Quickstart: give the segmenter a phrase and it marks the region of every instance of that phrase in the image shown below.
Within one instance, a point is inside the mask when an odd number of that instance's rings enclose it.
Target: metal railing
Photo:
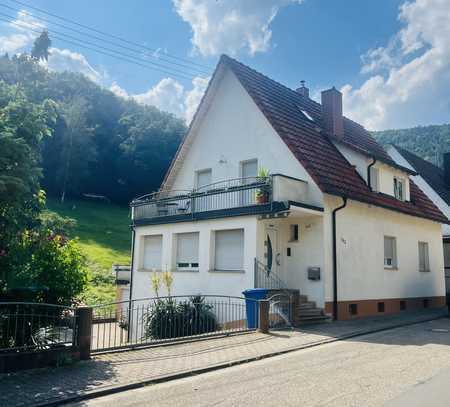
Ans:
[[[76,317],[74,308],[49,304],[16,302],[0,302],[0,352],[12,352],[36,350],[48,349],[68,345],[74,345],[75,337],[74,332],[76,324]]]
[[[249,178],[239,178],[217,182],[191,191],[161,191],[138,198],[131,202],[133,220],[151,219],[161,217],[180,215],[194,215],[198,213],[212,211],[246,207],[267,204],[271,202],[272,198],[272,177],[251,177]]]
[[[259,260],[255,258],[254,261],[254,288],[279,289],[285,289],[289,286],[272,270],[271,270]]]
[[[223,296],[199,295],[197,296],[176,296],[147,298],[101,305],[93,307],[92,342],[91,349],[95,352],[157,344],[161,343],[249,331],[258,328],[258,302],[239,297]]]
[[[294,303],[293,298],[293,294],[287,290],[282,290],[268,298],[269,304],[269,328],[291,328],[293,319],[293,307]]]

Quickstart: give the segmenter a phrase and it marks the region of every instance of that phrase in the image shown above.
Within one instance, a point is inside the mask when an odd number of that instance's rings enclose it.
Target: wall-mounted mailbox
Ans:
[[[308,279],[311,280],[316,281],[320,280],[320,267],[309,267],[308,270]]]

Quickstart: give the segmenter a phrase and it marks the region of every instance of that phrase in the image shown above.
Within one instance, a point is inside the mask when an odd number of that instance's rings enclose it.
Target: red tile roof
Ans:
[[[391,196],[371,191],[365,182],[350,163],[345,159],[322,129],[322,113],[320,104],[281,84],[267,77],[245,65],[227,56],[222,56],[219,64],[226,64],[236,76],[275,130],[318,185],[322,192],[344,197],[412,215],[446,223],[447,219],[440,211],[411,180],[410,182],[411,202],[405,202],[398,200]],[[362,126],[346,118],[344,118],[344,136],[341,142],[354,149],[395,167],[399,167]],[[301,113],[301,109],[305,110],[315,120],[311,121]],[[410,171],[402,167],[405,172]]]

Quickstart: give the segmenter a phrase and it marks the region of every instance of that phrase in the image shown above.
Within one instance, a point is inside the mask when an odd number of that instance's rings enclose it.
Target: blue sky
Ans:
[[[380,0],[374,1],[344,0],[131,0],[126,3],[116,0],[67,1],[43,0],[20,0],[24,5],[11,0],[0,0],[0,12],[16,17],[16,25],[0,20],[0,52],[20,52],[29,48],[35,34],[28,29],[46,26],[53,37],[54,51],[48,65],[49,69],[62,70],[67,69],[83,72],[102,85],[125,97],[135,97],[139,102],[153,104],[189,120],[206,85],[208,75],[199,75],[172,64],[169,73],[161,73],[104,55],[55,37],[57,31],[80,37],[79,34],[66,30],[70,27],[86,32],[85,28],[74,26],[28,7],[32,6],[159,51],[156,58],[166,58],[165,53],[209,67],[214,67],[221,53],[227,53],[294,89],[304,78],[314,97],[318,98],[321,90],[334,85],[343,91],[345,113],[372,129],[377,129],[449,122],[450,88],[450,2],[446,0]],[[139,53],[139,58],[159,63],[165,62]],[[173,69],[182,69],[189,79],[178,77]],[[85,41],[99,41],[84,36]],[[113,44],[101,44],[117,49]],[[66,29],[53,23],[65,24]]]

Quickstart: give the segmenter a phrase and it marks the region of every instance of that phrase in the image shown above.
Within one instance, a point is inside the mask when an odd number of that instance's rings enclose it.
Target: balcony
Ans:
[[[265,177],[240,178],[217,182],[195,190],[185,191],[161,191],[138,198],[131,202],[133,224],[153,224],[185,221],[193,219],[204,219],[251,214],[260,214],[280,211],[289,209],[289,201],[301,202],[305,199],[307,185],[305,181],[277,174]]]

